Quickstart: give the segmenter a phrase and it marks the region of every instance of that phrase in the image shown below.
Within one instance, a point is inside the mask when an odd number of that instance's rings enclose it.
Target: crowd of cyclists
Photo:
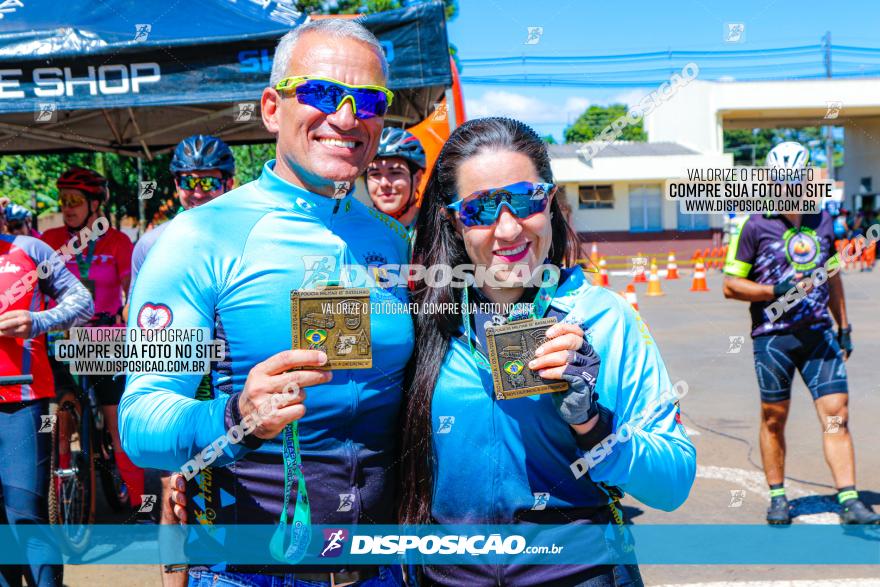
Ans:
[[[92,381],[135,521],[148,521],[140,509],[146,467],[162,471],[161,524],[286,524],[288,517],[316,524],[557,523],[616,525],[623,522],[619,501],[625,492],[647,505],[670,512],[685,502],[696,474],[695,450],[681,425],[678,403],[659,401],[672,386],[656,343],[627,302],[607,289],[589,285],[577,263],[579,240],[567,223],[545,145],[531,127],[507,118],[469,120],[452,133],[431,170],[417,137],[382,122],[393,95],[387,88],[387,64],[377,40],[354,20],[319,20],[295,29],[281,40],[261,108],[264,124],[277,138],[276,154],[256,181],[236,187],[234,154],[220,138],[203,135],[188,136],[175,148],[170,165],[180,209],[174,219],[144,234],[136,243],[112,227],[0,314],[0,375],[33,375],[32,382],[0,387],[0,477],[7,524],[48,523],[49,436],[38,432],[50,402],[76,389],[67,366],[50,358],[46,333],[76,326],[142,327],[145,313],[165,310],[168,328],[206,327],[226,345],[226,357],[205,376],[156,373],[96,376]],[[769,523],[791,521],[783,490],[784,426],[794,368],[809,382],[820,415],[846,420],[846,382],[843,360],[852,351],[840,280],[810,292],[809,302],[780,322],[768,323],[760,309],[811,268],[803,261],[796,272],[779,239],[804,238],[817,247],[809,263],[823,264],[834,251],[832,222],[825,216],[752,218],[736,231],[727,262],[726,296],[752,302],[755,354],[762,404],[761,444],[772,500]],[[346,264],[497,265],[504,287],[370,287],[370,302],[435,305],[470,300],[515,308],[510,312],[479,311],[462,315],[377,312],[371,316],[372,368],[324,371],[323,351],[291,349],[290,293],[306,283],[310,268],[304,258],[331,257],[337,269]],[[106,178],[91,170],[73,167],[56,180],[64,225],[38,234],[27,209],[1,200],[0,290],[8,287],[102,216],[109,196]],[[162,569],[165,585],[402,585],[405,571],[395,566],[304,567],[225,565]],[[636,565],[590,565],[434,566],[407,569],[406,582],[427,585],[500,584],[641,585]],[[496,401],[485,327],[521,318],[557,318],[527,368],[568,384],[569,391]],[[855,491],[851,439],[844,433],[825,442],[846,523],[879,523]],[[206,447],[293,385],[298,389],[237,444],[226,446],[210,468],[188,481],[175,472],[192,457],[192,447]],[[28,546],[28,565],[2,567],[8,585],[62,585],[63,568],[47,563],[50,537]],[[585,475],[573,477],[570,466],[625,424],[641,418],[649,405],[654,415]],[[553,286],[525,287],[510,268],[517,264],[556,266],[561,278]],[[340,181],[352,184],[362,177],[375,211],[348,194],[334,198]],[[404,231],[391,230],[376,209],[400,223]],[[829,304],[841,334],[832,333]]]

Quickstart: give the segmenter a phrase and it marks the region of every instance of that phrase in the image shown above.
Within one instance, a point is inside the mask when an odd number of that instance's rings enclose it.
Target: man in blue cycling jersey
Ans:
[[[768,524],[791,524],[791,514],[784,487],[785,425],[788,416],[794,371],[798,370],[811,393],[824,430],[823,448],[837,488],[842,522],[849,524],[879,524],[880,517],[861,501],[855,487],[854,449],[848,427],[848,387],[844,361],[852,351],[842,280],[839,273],[839,259],[835,251],[831,216],[825,210],[817,214],[755,215],[748,217],[732,236],[725,265],[724,297],[750,302],[755,365],[761,396],[762,419],[760,433],[760,448],[771,500],[767,515]],[[768,167],[799,173],[806,168],[809,152],[798,143],[784,142],[773,148],[766,159]],[[793,298],[800,298],[787,309],[780,307]],[[835,336],[831,314],[839,327]]]
[[[407,234],[399,224],[358,203],[349,189],[374,157],[391,93],[386,90],[387,64],[376,38],[355,21],[330,19],[311,22],[288,33],[277,46],[270,85],[262,95],[263,124],[277,137],[277,159],[266,163],[261,178],[176,218],[157,242],[140,270],[131,305],[129,327],[172,328],[207,327],[225,346],[225,359],[213,365],[211,399],[193,401],[201,375],[131,374],[119,409],[123,444],[139,465],[170,470],[181,468],[238,424],[258,422],[250,434],[218,451],[211,466],[201,471],[189,464],[186,518],[201,524],[275,524],[284,509],[285,494],[296,498],[295,511],[310,504],[312,524],[393,523],[394,507],[396,428],[404,369],[412,351],[413,325],[405,309],[406,289],[370,287],[371,321],[372,369],[318,371],[328,358],[321,350],[291,350],[291,290],[314,289],[319,282],[365,287],[343,265],[406,264]],[[190,569],[190,585],[256,584],[255,573],[282,575],[284,583],[399,585],[399,569],[388,567],[231,566]],[[280,433],[290,434],[291,422],[297,422],[305,483],[297,481],[296,490],[286,491],[285,467],[293,441],[282,444]],[[302,489],[309,491],[307,501],[296,494]],[[300,391],[287,394],[293,383]]]

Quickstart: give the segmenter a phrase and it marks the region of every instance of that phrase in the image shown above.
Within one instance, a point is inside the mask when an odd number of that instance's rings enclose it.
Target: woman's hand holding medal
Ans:
[[[585,338],[583,330],[575,324],[559,323],[546,330],[547,341],[536,350],[536,358],[529,362],[528,367],[537,372],[542,378],[564,380],[569,383],[568,391],[551,394],[553,399],[562,418],[580,434],[584,434],[594,427],[596,408],[594,390],[600,364],[599,356]]]

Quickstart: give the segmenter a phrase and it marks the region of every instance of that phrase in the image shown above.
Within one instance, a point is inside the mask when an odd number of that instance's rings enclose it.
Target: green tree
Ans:
[[[428,0],[304,0],[299,0],[297,4],[299,9],[310,14],[371,14],[400,8],[424,2]],[[444,0],[446,18],[449,22],[458,15],[458,0]]]
[[[609,128],[615,120],[627,114],[628,106],[624,104],[619,103],[606,106],[592,105],[583,112],[572,125],[565,128],[564,137],[566,143],[575,143],[586,142],[597,139],[603,133],[604,129]],[[637,124],[624,126],[616,140],[646,141],[647,137],[641,119]]]
[[[551,133],[546,135],[542,137],[542,139],[546,144],[557,144],[557,142]]]
[[[818,167],[825,167],[825,130],[821,127],[803,127],[797,129],[785,128],[737,129],[725,130],[723,134],[724,150],[733,154],[735,165],[763,165],[767,155],[772,147],[783,141],[796,141],[805,146],[810,152],[812,164]],[[835,167],[843,165],[843,150],[842,137],[835,135],[834,140],[833,162]]]

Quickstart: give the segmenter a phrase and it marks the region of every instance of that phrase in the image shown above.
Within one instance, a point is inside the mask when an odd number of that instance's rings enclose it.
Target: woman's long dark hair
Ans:
[[[458,168],[467,159],[483,152],[506,151],[521,153],[529,157],[543,182],[553,183],[549,154],[542,140],[531,128],[521,122],[506,118],[493,117],[468,121],[454,131],[442,149],[427,184],[417,224],[413,263],[429,267],[440,264],[453,267],[470,262],[462,240],[445,206],[458,198],[456,182]],[[407,370],[402,439],[402,496],[399,513],[401,524],[431,524],[431,503],[433,487],[432,436],[431,404],[436,381],[451,338],[456,334],[461,323],[461,316],[452,314],[427,314],[420,312],[415,315],[415,349]],[[565,219],[555,196],[549,208],[552,214],[550,260],[557,266],[573,266],[578,252],[578,238]],[[443,307],[436,304],[461,302],[461,290],[452,286],[428,287],[422,282],[416,285],[411,301],[424,307]]]

